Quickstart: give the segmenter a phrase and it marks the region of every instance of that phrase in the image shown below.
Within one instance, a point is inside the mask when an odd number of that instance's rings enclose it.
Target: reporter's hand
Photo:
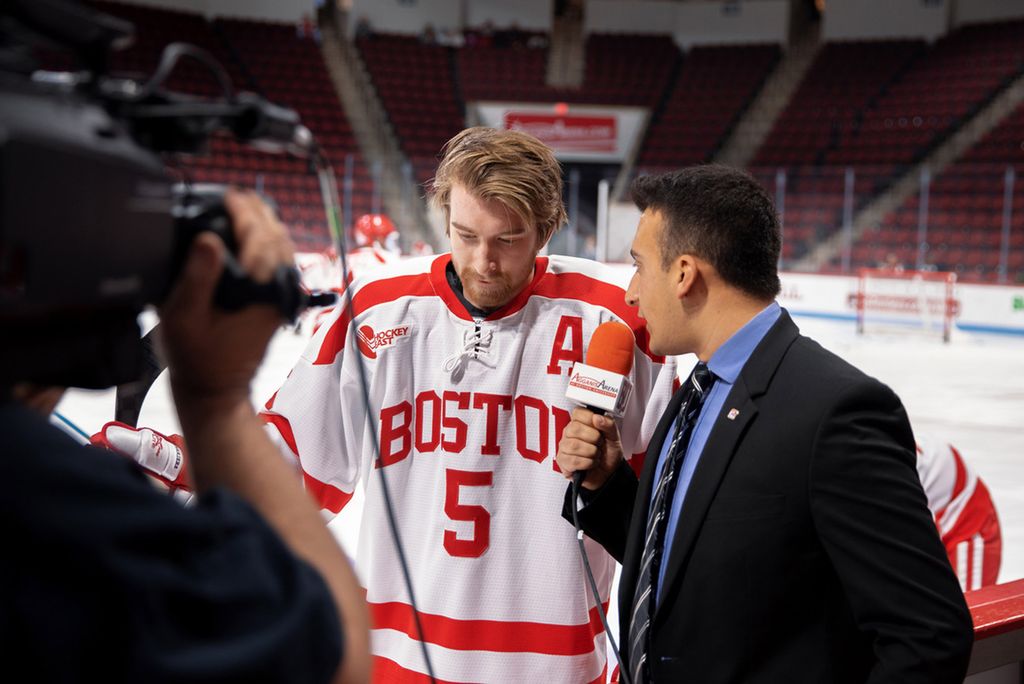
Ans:
[[[612,418],[591,411],[582,407],[576,407],[572,413],[572,419],[563,432],[556,456],[556,460],[564,476],[570,479],[576,471],[583,470],[588,471],[581,485],[588,490],[596,490],[605,483],[623,459],[623,453],[617,426]]]
[[[225,248],[218,236],[204,232],[194,240],[181,276],[160,311],[163,350],[169,362],[172,384],[180,408],[184,400],[248,401],[249,384],[261,361],[270,339],[282,321],[280,313],[268,304],[253,304],[235,312],[224,312],[214,307],[213,300],[214,291],[223,266]],[[294,264],[293,247],[284,228],[271,210],[254,192],[230,189],[225,196],[225,204],[232,221],[239,250],[237,260],[252,279],[258,282],[269,282],[277,266]]]

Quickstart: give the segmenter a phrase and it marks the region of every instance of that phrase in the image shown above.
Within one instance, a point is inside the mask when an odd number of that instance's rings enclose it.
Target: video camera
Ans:
[[[143,361],[137,317],[146,305],[159,304],[172,287],[193,239],[200,231],[213,230],[233,249],[231,225],[222,202],[223,188],[175,183],[164,162],[168,155],[200,153],[213,133],[227,130],[238,140],[270,151],[286,151],[309,158],[320,156],[311,136],[294,111],[279,107],[252,93],[235,93],[223,68],[204,50],[175,42],[167,47],[153,76],[145,83],[107,75],[109,53],[131,41],[131,24],[68,0],[9,0],[0,14],[0,388],[19,381],[100,389],[138,378]],[[272,303],[290,320],[312,302],[300,286],[297,270],[281,268],[270,284],[255,284],[230,257],[214,298],[219,307],[233,310],[254,302]],[[206,64],[220,84],[224,96],[215,100],[168,92],[160,87],[183,56]],[[36,70],[30,50],[40,46],[72,52],[83,68],[75,73],[49,74]]]

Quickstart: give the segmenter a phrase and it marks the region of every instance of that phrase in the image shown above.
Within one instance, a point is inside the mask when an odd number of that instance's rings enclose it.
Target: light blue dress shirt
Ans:
[[[715,378],[714,384],[702,407],[688,444],[678,475],[678,482],[671,503],[659,570],[656,601],[660,601],[662,587],[672,545],[687,491],[712,428],[723,408],[726,399],[744,366],[756,347],[781,315],[781,309],[776,301],[760,312],[719,347],[707,363]],[[661,473],[674,432],[674,425],[668,432],[657,461],[655,473]],[[652,492],[658,487],[655,481]]]

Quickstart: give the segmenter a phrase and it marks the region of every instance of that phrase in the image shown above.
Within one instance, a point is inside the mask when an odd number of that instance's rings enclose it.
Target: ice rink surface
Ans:
[[[1003,558],[999,581],[1004,582],[1024,577],[1024,337],[956,333],[950,343],[916,333],[855,335],[853,322],[796,317],[802,332],[893,388],[903,400],[916,433],[934,435],[955,445],[988,485],[1000,518],[1003,537]],[[261,404],[277,389],[300,354],[308,338],[283,329],[275,337],[253,388],[253,401]],[[57,409],[91,435],[114,416],[114,391],[98,392],[71,391]],[[171,404],[165,374],[153,387],[143,407],[140,424],[166,432],[179,431]],[[346,509],[330,525],[350,554],[355,552],[361,500],[358,493]],[[681,365],[684,371],[691,365],[684,360]]]
[[[861,337],[854,334],[853,323],[797,318],[802,332],[894,389],[906,406],[915,434],[930,434],[953,444],[987,485],[993,498],[1001,524],[1003,549],[999,583],[1024,578],[1024,337],[955,332],[952,341],[945,345],[939,339],[912,334],[877,334]]]

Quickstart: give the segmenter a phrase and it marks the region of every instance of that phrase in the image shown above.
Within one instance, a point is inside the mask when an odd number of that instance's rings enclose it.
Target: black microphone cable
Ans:
[[[576,471],[573,475],[571,483],[572,491],[571,503],[573,522],[576,533],[576,539],[591,593],[607,638],[614,654],[620,671],[620,681],[624,684],[632,684],[631,680],[622,660],[618,645],[613,635],[605,613],[595,579],[584,544],[584,533],[581,527],[578,514],[580,493],[582,482],[586,475],[586,471]],[[614,600],[614,596],[610,596],[609,601]]]

